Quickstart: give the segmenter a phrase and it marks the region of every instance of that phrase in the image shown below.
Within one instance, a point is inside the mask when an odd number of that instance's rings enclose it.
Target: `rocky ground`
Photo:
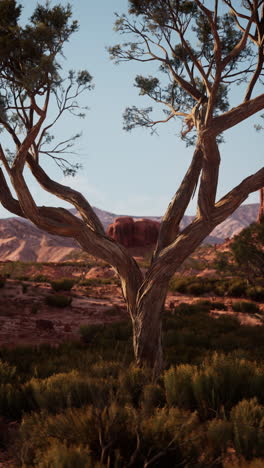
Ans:
[[[79,330],[81,325],[87,324],[108,323],[127,319],[127,313],[120,287],[116,284],[98,284],[86,286],[76,284],[70,292],[63,292],[57,293],[52,290],[50,283],[43,283],[13,279],[8,279],[5,285],[0,291],[0,346],[36,345],[45,343],[49,343],[55,346],[66,340],[80,340]],[[45,301],[48,295],[62,294],[72,297],[72,302],[70,306],[62,308],[47,305]],[[165,308],[173,310],[173,308],[182,302],[192,303],[200,299],[182,295],[168,293]],[[100,279],[104,277],[109,279],[113,274],[109,268],[101,267],[94,267],[86,274],[86,278]],[[235,299],[226,298],[220,300],[228,306],[228,311],[214,311],[213,302],[220,299],[210,296],[202,299],[210,299],[212,303],[212,314],[217,317],[221,313],[235,314],[231,310],[232,303]],[[261,318],[244,314],[236,314],[242,323],[250,325],[262,324]],[[264,304],[260,305],[264,313]]]

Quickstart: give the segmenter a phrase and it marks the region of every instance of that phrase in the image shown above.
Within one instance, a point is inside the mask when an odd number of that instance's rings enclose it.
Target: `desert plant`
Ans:
[[[70,306],[73,298],[59,294],[57,295],[52,295],[46,296],[45,301],[47,305],[60,308],[64,308]]]
[[[62,278],[62,279],[54,281],[53,281],[50,283],[53,290],[57,292],[60,291],[69,291],[72,289],[76,282],[74,279],[64,278]]]
[[[258,403],[257,398],[253,398],[250,400],[245,400],[241,401],[232,409],[230,417],[234,427],[234,443],[237,453],[243,456],[247,459],[251,459],[255,457],[264,457],[264,406]]]
[[[253,302],[245,301],[237,301],[232,303],[232,309],[236,312],[240,312],[252,314],[255,314],[260,312],[259,306]]]
[[[3,288],[5,285],[6,281],[6,277],[0,277],[0,288]]]

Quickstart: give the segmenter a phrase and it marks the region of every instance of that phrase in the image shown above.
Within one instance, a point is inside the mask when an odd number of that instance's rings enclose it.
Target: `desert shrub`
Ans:
[[[192,410],[197,409],[202,418],[206,418],[220,411],[221,407],[228,411],[243,398],[249,398],[255,395],[263,400],[263,395],[264,373],[255,363],[234,357],[215,353],[211,358],[204,361],[201,366],[187,365],[180,365],[170,369],[164,373],[164,383],[168,405]]]
[[[164,389],[159,385],[155,384],[148,384],[144,386],[142,398],[142,406],[146,412],[150,412],[154,410],[156,408],[160,408],[164,406],[165,406],[166,401]]]
[[[264,457],[264,406],[259,404],[256,397],[250,400],[245,400],[241,401],[232,409],[230,417],[234,428],[234,445],[237,453],[243,456],[247,459],[251,459],[255,457]]]
[[[104,325],[102,324],[93,324],[89,325],[84,325],[80,326],[80,331],[81,337],[84,342],[88,344],[94,343],[98,337],[98,335],[102,333],[104,328]]]
[[[2,384],[11,383],[15,381],[16,381],[16,367],[14,366],[12,366],[8,363],[1,360],[0,361],[0,383]]]
[[[98,378],[102,378],[104,379],[110,377],[117,378],[122,368],[122,363],[115,361],[109,361],[111,362],[104,361],[100,361],[93,365],[90,370],[91,376]]]
[[[147,466],[167,467],[178,466],[185,466],[187,459],[190,466],[197,466],[199,450],[196,450],[200,443],[199,431],[198,429],[199,421],[197,414],[186,412],[177,408],[162,408],[156,410],[152,415],[141,420],[140,428],[142,436],[141,450]],[[197,446],[194,445],[193,440],[197,443]],[[136,466],[144,466],[143,463]],[[156,464],[153,463],[156,457]]]
[[[57,292],[60,291],[69,291],[72,289],[76,282],[74,279],[64,278],[62,278],[62,279],[54,281],[53,281],[50,283],[53,290]]]
[[[125,322],[117,322],[105,325],[106,324],[99,324],[83,325],[80,327],[80,331],[81,337],[84,342],[88,344],[99,344],[108,348],[111,343],[114,347],[117,341],[129,342],[132,338],[132,331],[131,324],[127,321]]]
[[[227,310],[227,307],[223,302],[215,301],[213,302],[212,303],[212,309],[219,310]]]
[[[35,276],[32,278],[28,278],[35,282],[49,282],[48,278],[46,278],[48,277],[42,274],[40,274]]]
[[[151,373],[145,369],[141,369],[134,366],[132,366],[127,370],[119,375],[118,384],[119,389],[118,397],[121,402],[126,402],[131,404],[135,407],[138,407],[143,394],[144,386],[150,381],[151,377]]]
[[[252,314],[261,312],[260,311],[259,306],[256,304],[252,302],[246,301],[237,301],[232,304],[232,309],[236,312],[240,312]]]
[[[70,306],[71,302],[72,302],[72,298],[67,296],[61,295],[48,295],[50,296],[46,296],[45,301],[47,305],[55,307],[62,308]]]
[[[39,304],[36,303],[31,306],[31,311],[30,309],[31,314],[37,314],[39,310]]]
[[[53,442],[47,452],[41,453],[39,457],[36,457],[37,466],[40,468],[70,468],[74,467],[83,468],[93,468],[94,465],[91,459],[90,452],[89,448],[85,448],[80,446],[72,446],[68,447],[67,444],[57,441],[58,442]]]
[[[206,434],[208,447],[211,452],[215,458],[223,455],[226,451],[232,440],[232,422],[222,419],[218,419],[216,418],[209,421]]]
[[[77,371],[72,371],[68,373],[55,374],[44,380],[34,378],[25,384],[26,387],[32,395],[33,407],[41,409],[45,409],[51,412],[56,412],[68,407],[79,407],[86,404],[103,405],[107,402],[111,388],[111,383],[101,379],[95,379],[82,376]]]
[[[179,406],[180,408],[191,409],[195,408],[196,404],[192,386],[192,381],[193,375],[197,367],[186,364],[182,364],[175,368],[171,367],[164,375],[164,383],[167,403],[171,406]]]
[[[6,281],[6,277],[0,277],[0,288],[3,288],[5,285]]]
[[[169,288],[172,292],[173,291],[181,293],[185,293],[186,291],[186,287],[188,283],[188,279],[184,278],[181,278],[175,277],[170,281]]]
[[[93,286],[107,285],[114,284],[119,284],[119,282],[118,278],[114,277],[109,277],[111,278],[86,278],[79,281],[79,285],[84,286],[92,287]]]
[[[263,468],[263,459],[255,459],[251,461],[245,461],[245,459],[239,458],[239,460],[225,461],[223,464],[223,468]]]
[[[232,297],[242,297],[246,295],[247,285],[245,281],[237,280],[230,282],[227,291],[227,295],[231,296]]]
[[[191,295],[199,296],[207,292],[207,288],[205,284],[204,285],[201,281],[197,281],[190,284],[186,287],[186,292]]]
[[[253,287],[247,288],[246,292],[246,296],[250,299],[255,300],[253,301],[258,301],[260,302],[264,300],[264,288],[260,286],[257,286]]]
[[[35,413],[29,416],[24,417],[20,429],[20,446],[19,455],[20,463],[24,466],[39,466],[38,462],[45,452],[49,451],[53,444],[62,441],[69,447],[74,446],[80,446],[84,449],[90,449],[90,454],[93,464],[88,466],[95,467],[106,466],[107,459],[111,460],[111,466],[128,466],[128,462],[135,449],[136,443],[136,418],[134,412],[129,408],[123,408],[113,403],[111,405],[99,410],[91,406],[80,409],[69,409],[58,415],[48,415],[44,412],[39,414]],[[122,465],[116,463],[122,457],[123,461]],[[102,458],[102,465],[96,463]]]

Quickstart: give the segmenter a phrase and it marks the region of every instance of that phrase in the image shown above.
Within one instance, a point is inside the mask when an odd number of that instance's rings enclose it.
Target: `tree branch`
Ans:
[[[159,252],[174,241],[179,232],[179,227],[180,223],[188,205],[197,185],[202,166],[203,153],[199,147],[197,147],[194,153],[191,164],[180,186],[169,205],[161,223],[157,245],[153,257],[153,261],[158,256]]]

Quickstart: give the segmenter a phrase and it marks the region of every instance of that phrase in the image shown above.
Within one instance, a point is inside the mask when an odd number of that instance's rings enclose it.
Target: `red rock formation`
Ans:
[[[109,225],[107,231],[107,235],[127,247],[145,247],[150,246],[156,243],[158,235],[160,224],[159,222],[147,219],[139,219],[135,221],[130,217],[120,217],[115,219],[114,223]]]
[[[260,189],[260,204],[259,208],[258,217],[257,221],[260,222],[260,221],[264,216],[264,188]]]

